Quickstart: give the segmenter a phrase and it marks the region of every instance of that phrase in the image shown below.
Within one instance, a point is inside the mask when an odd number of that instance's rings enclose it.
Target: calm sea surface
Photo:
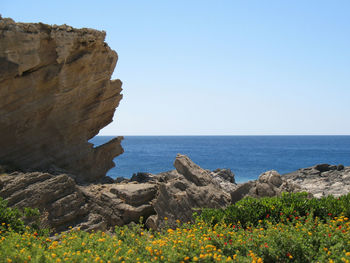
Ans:
[[[121,176],[129,179],[133,173],[144,172],[157,173],[174,169],[173,163],[177,153],[186,154],[196,163],[203,168],[213,170],[217,168],[229,168],[236,174],[236,181],[243,182],[257,178],[262,172],[273,169],[282,174],[321,163],[350,165],[350,136],[125,136],[122,145],[125,153],[114,159],[116,166],[106,174],[113,178]],[[114,137],[106,136],[98,136],[90,140],[96,146],[105,143]]]

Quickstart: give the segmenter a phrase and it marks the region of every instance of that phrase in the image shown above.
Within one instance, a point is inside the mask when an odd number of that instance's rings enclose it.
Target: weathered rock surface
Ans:
[[[216,169],[210,174],[214,181],[215,180],[220,186],[220,188],[230,194],[237,190],[238,185],[235,182],[235,176],[233,172],[229,169]]]
[[[46,222],[50,227],[54,228],[58,231],[66,229],[73,222],[79,222],[88,212],[88,205],[83,194],[77,186],[72,178],[64,174],[56,176],[46,173],[35,172],[33,173],[15,173],[9,176],[1,176],[0,181],[0,196],[8,201],[9,206],[24,207],[34,207],[39,209],[42,213],[47,215]]]
[[[129,183],[131,184],[117,185],[116,185],[110,188],[110,192],[115,194],[125,201],[127,204],[134,205],[140,205],[150,201],[154,198],[157,192],[157,186],[154,184],[145,183],[143,184],[135,184]]]
[[[307,168],[300,169],[294,172],[283,175],[282,178],[296,183],[300,185],[302,190],[309,192],[316,197],[329,196],[327,195],[340,196],[346,194],[350,192],[350,167],[345,167],[342,165],[338,165],[320,164],[315,166]]]
[[[38,208],[42,214],[47,215],[44,223],[49,227],[58,231],[66,230],[70,226],[79,227],[86,230],[107,230],[112,228],[117,225],[121,226],[133,222],[137,222],[141,216],[146,218],[155,213],[150,201],[155,197],[157,185],[137,185],[133,184],[127,185],[101,184],[82,186],[77,185],[72,178],[64,174],[58,175],[53,175],[46,173],[34,172],[32,173],[15,173],[8,175],[4,175],[0,177],[0,196],[8,201],[10,206],[22,207],[31,207]],[[121,191],[115,192],[116,187]]]
[[[213,183],[212,177],[211,177],[209,172],[208,171],[203,169],[193,162],[185,155],[178,154],[175,160],[174,165],[178,173],[183,175],[187,180],[193,183],[198,186],[203,186],[208,184]]]
[[[258,180],[236,185],[234,175],[230,170],[220,169],[210,172],[201,168],[184,155],[178,155],[173,165],[178,169],[158,174],[140,173],[134,175],[132,180],[124,180],[120,183],[77,185],[73,179],[65,174],[55,175],[40,172],[26,173],[14,173],[0,176],[0,197],[5,198],[11,206],[24,207],[38,207],[45,216],[44,223],[57,231],[67,230],[68,226],[79,227],[85,230],[110,230],[118,226],[140,221],[141,216],[146,226],[153,229],[158,229],[164,227],[175,227],[178,220],[185,222],[192,221],[192,213],[203,208],[222,208],[247,196],[256,197],[263,197],[280,195],[284,191],[291,192],[307,191],[317,197],[329,194],[337,195],[349,193],[350,188],[350,167],[319,165],[299,170],[293,173],[282,176],[274,170],[261,174]]]
[[[208,172],[195,164],[187,156],[177,155],[175,163],[179,169],[154,175],[150,174],[141,174],[135,175],[134,180],[124,180],[120,183],[77,185],[73,179],[65,174],[55,175],[40,172],[28,173],[16,173],[0,176],[0,197],[7,199],[11,206],[24,207],[38,207],[42,213],[47,215],[46,224],[57,231],[66,230],[68,226],[79,227],[85,230],[106,230],[133,222],[138,222],[142,216],[147,227],[156,229],[165,226],[175,226],[177,219],[184,223],[192,219],[192,214],[196,209],[205,207],[214,208],[224,207],[229,204],[231,200],[230,196]],[[233,174],[225,172],[231,182]],[[186,173],[187,179],[182,173]],[[202,185],[197,185],[199,181]]]
[[[92,185],[83,187],[82,191],[87,197],[89,201],[90,207],[90,214],[94,214],[95,217],[100,216],[101,217],[99,229],[108,229],[112,228],[117,225],[119,226],[131,223],[132,222],[139,222],[140,217],[146,218],[155,213],[150,201],[145,200],[144,202],[136,204],[131,202],[130,200],[125,200],[125,196],[121,196],[116,192],[112,189],[117,185],[111,184],[104,184],[100,185]],[[84,227],[89,230],[91,229],[89,221],[86,221]],[[80,227],[82,226],[78,225]]]
[[[280,174],[276,170],[272,170],[264,173],[260,175],[258,180],[254,181],[250,181],[246,183],[239,185],[235,191],[231,192],[231,202],[234,203],[238,201],[247,196],[256,197],[256,198],[263,197],[270,197],[279,195],[283,192],[297,192],[301,191],[301,187],[297,184],[296,184],[291,181],[283,180]]]
[[[174,163],[178,176],[168,182],[159,185],[159,191],[157,196],[153,203],[154,208],[157,214],[157,218],[153,218],[150,228],[154,224],[161,228],[166,225],[172,227],[176,226],[176,220],[180,220],[182,222],[186,222],[191,220],[193,212],[198,208],[218,208],[227,206],[230,202],[230,195],[224,191],[209,173],[190,160],[187,156],[178,154]],[[167,221],[163,219],[167,217]]]
[[[92,182],[104,177],[107,171],[114,166],[113,158],[123,152],[120,143],[123,137],[118,137],[103,145],[95,148],[87,141],[98,134],[99,130],[111,122],[114,112],[122,97],[120,80],[110,80],[112,74],[117,61],[117,54],[104,42],[105,32],[89,29],[76,29],[66,25],[58,26],[51,26],[40,23],[16,23],[12,20],[0,18],[0,160],[1,164],[9,164],[23,170],[42,171],[55,171],[62,170],[75,175],[78,181]]]

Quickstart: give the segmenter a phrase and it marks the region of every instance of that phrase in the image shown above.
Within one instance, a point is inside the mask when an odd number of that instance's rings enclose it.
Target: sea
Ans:
[[[235,175],[236,181],[240,183],[257,179],[261,173],[273,169],[283,174],[322,163],[350,166],[350,136],[125,136],[122,142],[124,153],[114,159],[116,166],[109,171],[107,175],[113,178],[120,177],[129,178],[136,172],[146,172],[155,174],[174,169],[173,163],[178,152],[187,156],[204,169],[214,170],[218,168],[230,168]],[[114,136],[97,136],[89,141],[96,147],[110,140]]]

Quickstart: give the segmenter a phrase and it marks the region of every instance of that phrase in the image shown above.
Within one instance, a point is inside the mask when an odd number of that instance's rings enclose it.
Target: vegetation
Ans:
[[[301,194],[285,195],[280,198],[272,198],[253,200],[248,198],[225,210],[207,210],[197,217],[195,223],[179,223],[176,229],[165,229],[159,232],[144,229],[140,223],[134,226],[116,227],[115,232],[111,234],[100,232],[89,233],[76,229],[51,237],[44,233],[38,233],[28,226],[23,231],[18,231],[11,227],[11,223],[2,223],[3,230],[0,235],[0,261],[7,262],[304,262],[350,262],[350,224],[346,211],[346,196],[339,199],[329,198],[318,200],[314,199],[304,202],[307,198]],[[239,206],[243,214],[248,216],[246,220],[235,221],[240,214],[236,215],[233,208]],[[294,210],[289,211],[287,207],[277,206],[276,202],[288,203]],[[256,216],[249,215],[247,211],[256,212],[260,219],[256,220]],[[262,204],[266,204],[272,210],[267,210],[263,213]],[[324,215],[324,208],[331,209]],[[287,216],[276,214],[275,210]]]
[[[278,197],[269,197],[257,199],[249,197],[243,199],[225,209],[204,209],[199,217],[208,223],[215,224],[222,221],[228,224],[233,223],[240,222],[243,227],[254,225],[256,226],[261,220],[266,219],[273,223],[284,222],[296,218],[308,216],[310,213],[314,217],[318,217],[320,220],[325,221],[337,215],[343,215],[346,217],[350,217],[350,194],[342,196],[338,198],[331,196],[324,197],[320,199],[312,198],[308,198],[308,194],[304,192],[305,193],[282,193],[282,196]]]
[[[0,197],[0,222],[2,223],[0,227],[0,231],[5,232],[9,230],[14,231],[20,233],[24,232],[26,230],[26,226],[30,226],[34,230],[39,230],[39,217],[40,215],[37,209],[26,208],[22,211],[16,208],[11,208],[7,207],[8,203]]]

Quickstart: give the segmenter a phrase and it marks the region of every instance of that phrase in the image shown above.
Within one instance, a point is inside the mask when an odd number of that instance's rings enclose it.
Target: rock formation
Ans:
[[[247,196],[258,198],[263,197],[270,197],[279,195],[283,192],[300,192],[301,190],[300,185],[296,184],[291,181],[283,180],[280,174],[276,170],[272,170],[261,174],[257,180],[244,183],[238,186],[235,191],[231,192],[231,202],[234,203],[238,201]]]
[[[113,158],[124,151],[120,144],[122,137],[118,137],[99,147],[95,148],[87,141],[98,134],[99,130],[111,122],[115,109],[122,97],[120,80],[110,80],[112,74],[117,61],[117,54],[104,42],[105,32],[88,29],[75,29],[67,25],[59,26],[51,26],[40,23],[16,23],[10,19],[4,19],[0,17],[0,147],[0,164],[7,164],[22,170],[43,171],[64,171],[75,175],[78,181],[91,182],[103,178],[108,170],[114,166]]]
[[[274,196],[279,195],[283,192],[307,192],[311,195],[317,198],[330,195],[337,196],[348,194],[350,191],[350,167],[345,167],[342,165],[319,164],[308,168],[303,168],[291,173],[280,175],[276,170],[268,171],[260,175],[258,180],[246,182],[237,186],[234,191],[231,191],[231,199],[232,203],[239,201],[246,196],[257,197]]]
[[[335,165],[324,164],[320,164],[315,166],[307,168],[300,169],[294,172],[283,175],[282,178],[300,185],[301,189],[310,193],[319,198],[320,197],[331,195],[336,196],[344,195],[350,192],[350,167],[345,167],[342,165],[335,166]]]
[[[177,155],[175,162],[176,170],[162,173],[157,175],[147,174],[134,175],[138,180],[125,180],[121,183],[103,184],[77,185],[74,180],[65,174],[55,175],[40,172],[26,173],[16,172],[0,176],[0,196],[8,201],[10,206],[25,207],[37,207],[45,217],[45,224],[56,231],[66,230],[69,226],[78,227],[85,230],[106,230],[133,222],[138,222],[142,216],[147,227],[156,229],[165,226],[176,226],[176,219],[185,222],[192,220],[192,214],[196,209],[205,207],[218,208],[227,206],[231,201],[230,196],[207,171],[194,164],[187,156]]]
[[[220,186],[224,191],[230,194],[236,190],[238,186],[235,181],[235,176],[233,172],[229,169],[217,169],[211,172],[210,173],[210,174],[213,178]]]
[[[187,156],[178,154],[174,163],[176,169],[158,174],[140,173],[136,174],[130,179],[124,179],[117,183],[81,185],[77,185],[73,179],[65,174],[55,175],[40,172],[24,173],[17,172],[0,175],[0,196],[8,201],[10,206],[25,207],[38,207],[42,213],[44,225],[59,231],[67,230],[69,226],[78,227],[85,230],[111,230],[115,227],[135,222],[139,222],[142,217],[147,228],[158,229],[164,227],[176,227],[177,221],[186,222],[191,221],[193,212],[197,212],[202,208],[222,208],[238,201],[247,196],[256,197],[262,197],[280,195],[283,191],[292,192],[307,191],[317,197],[330,194],[337,195],[349,193],[350,187],[350,167],[320,165],[309,168],[301,169],[293,173],[282,176],[274,170],[261,174],[258,180],[236,185],[234,181],[234,175],[230,170],[220,169],[211,172],[203,169],[191,161]]]
[[[190,160],[187,156],[178,154],[175,160],[174,165],[177,171],[172,171],[173,175],[172,174],[173,179],[159,185],[159,191],[157,196],[153,203],[157,216],[151,218],[153,222],[146,222],[150,226],[155,225],[158,227],[162,227],[165,225],[174,227],[176,224],[176,220],[180,220],[182,222],[186,222],[191,220],[193,212],[198,208],[218,208],[227,206],[230,202],[230,195],[220,188],[220,186],[210,175],[207,171],[201,168]],[[169,218],[165,222],[164,218]]]
[[[0,196],[8,201],[10,206],[39,208],[44,226],[59,231],[67,230],[69,226],[78,227],[85,230],[107,230],[143,219],[147,227],[157,229],[166,226],[175,227],[178,220],[185,222],[192,220],[192,213],[202,208],[222,208],[247,196],[259,197],[279,195],[283,191],[293,192],[305,190],[317,197],[330,194],[337,195],[348,193],[350,189],[350,167],[328,165],[324,164],[304,169],[282,176],[275,171],[269,171],[261,175],[258,180],[239,185],[235,183],[234,175],[229,169],[218,169],[212,172],[201,168],[184,155],[177,155],[174,164],[175,170],[158,174],[138,173],[130,179],[119,178],[114,182],[106,180],[105,173],[114,166],[113,158],[123,152],[120,143],[123,137],[118,137],[103,145],[95,148],[87,141],[98,133],[100,129],[112,121],[113,114],[121,99],[121,80],[109,80],[117,61],[117,55],[104,41],[105,33],[90,29],[75,29],[69,26],[51,26],[39,23],[35,24],[16,23],[10,19],[0,19]],[[95,182],[95,184],[82,184],[88,182]]]
[[[121,99],[121,80],[109,80],[117,61],[117,55],[104,41],[106,33],[90,29],[75,29],[69,26],[51,26],[40,23],[16,23],[10,19],[0,18],[0,172],[4,173],[0,178],[0,196],[8,201],[10,206],[38,208],[45,217],[46,224],[57,231],[65,230],[69,225],[89,230],[96,229],[103,230],[138,221],[143,217],[148,227],[158,228],[166,224],[175,225],[177,219],[184,221],[190,221],[194,209],[205,207],[224,207],[230,203],[230,196],[227,189],[231,190],[235,187],[233,174],[226,171],[217,171],[215,175],[197,166],[186,156],[178,155],[174,164],[176,170],[155,175],[138,173],[130,180],[120,180],[120,184],[107,182],[105,174],[114,165],[113,158],[123,152],[120,136],[97,148],[88,142],[102,128],[112,121],[113,114]],[[223,182],[228,175],[228,183]]]
[[[58,231],[63,230],[68,228],[72,222],[82,220],[89,210],[86,198],[81,191],[72,178],[64,174],[55,176],[47,173],[36,172],[30,173],[19,173],[15,172],[9,176],[3,175],[0,178],[0,196],[8,201],[8,206],[15,206],[20,208],[29,207],[38,208],[44,217],[44,225],[55,229]]]

